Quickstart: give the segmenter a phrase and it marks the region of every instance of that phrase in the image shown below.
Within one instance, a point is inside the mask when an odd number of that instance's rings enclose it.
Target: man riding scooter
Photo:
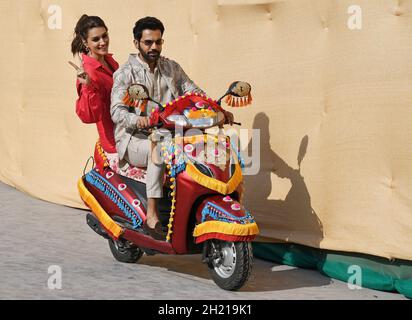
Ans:
[[[134,38],[134,44],[139,53],[130,55],[128,61],[113,74],[114,82],[112,92],[110,113],[115,126],[115,138],[121,169],[125,169],[130,165],[136,167],[147,167],[146,183],[147,203],[147,211],[146,220],[143,226],[143,230],[156,240],[165,240],[166,232],[159,221],[158,210],[158,199],[163,198],[163,180],[165,164],[156,160],[156,149],[154,143],[149,140],[147,136],[139,131],[150,126],[150,115],[157,105],[150,101],[144,108],[134,108],[130,110],[129,106],[124,104],[124,97],[130,85],[134,83],[140,83],[147,87],[151,97],[162,105],[179,97],[189,92],[194,93],[204,93],[201,89],[188,77],[179,64],[160,55],[164,41],[162,37],[165,29],[161,21],[153,17],[146,17],[137,21],[133,30]],[[233,114],[224,110],[225,122],[233,124]]]

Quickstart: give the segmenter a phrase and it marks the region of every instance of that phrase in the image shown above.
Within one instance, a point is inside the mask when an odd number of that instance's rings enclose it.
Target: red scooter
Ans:
[[[168,234],[164,240],[155,240],[145,233],[142,226],[146,218],[147,201],[145,184],[117,173],[110,167],[109,162],[99,144],[96,144],[93,169],[83,175],[77,184],[82,201],[93,211],[87,215],[87,223],[94,231],[108,240],[111,252],[119,262],[134,263],[145,253],[150,256],[158,253],[167,254],[195,254],[202,253],[202,261],[206,263],[216,284],[226,290],[237,290],[245,284],[251,272],[253,261],[251,242],[258,233],[258,227],[253,217],[242,204],[242,162],[239,152],[228,136],[220,134],[213,135],[204,133],[206,129],[214,127],[222,128],[225,120],[221,106],[222,99],[226,97],[226,104],[233,106],[242,106],[251,103],[250,85],[244,82],[234,82],[224,96],[217,101],[200,94],[187,94],[163,106],[156,102],[159,107],[151,113],[152,130],[149,138],[156,142],[166,166],[166,177],[164,187],[164,197],[158,203],[160,220]],[[132,84],[127,91],[124,102],[133,107],[144,107],[150,99],[147,88],[138,84]]]

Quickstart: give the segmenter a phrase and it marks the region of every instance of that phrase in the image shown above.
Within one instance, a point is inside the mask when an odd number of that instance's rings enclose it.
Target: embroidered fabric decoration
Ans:
[[[216,114],[215,110],[219,110],[223,111],[223,109],[218,105],[216,101],[210,98],[203,94],[189,92],[184,95],[179,97],[163,106],[164,110],[163,113],[163,117],[166,118],[173,114],[183,114],[184,110],[188,109],[192,112],[193,116],[201,117],[203,113],[204,114],[209,116],[213,115],[214,117]]]
[[[131,84],[126,91],[125,95],[123,99],[123,103],[128,106],[138,108],[140,103],[140,108],[142,112],[145,112],[149,97],[149,95],[146,91],[144,87],[138,84]]]
[[[125,168],[121,168],[119,165],[118,153],[114,154],[105,153],[106,156],[108,160],[110,168],[116,173],[143,183],[146,183],[146,173],[147,173],[145,169],[134,167],[130,165]]]
[[[232,107],[242,107],[250,105],[252,103],[251,88],[250,84],[241,81],[237,81],[232,84],[229,89],[229,93],[226,97],[225,102],[228,105]],[[246,95],[244,94],[247,93]]]
[[[231,223],[236,222],[234,223],[245,224],[254,223],[255,221],[249,211],[246,211],[244,216],[239,217],[231,214],[222,208],[210,202],[208,202],[202,211],[202,223],[212,220],[213,221],[218,221]]]
[[[133,229],[136,229],[142,225],[142,220],[140,216],[136,210],[131,206],[130,206],[126,200],[118,190],[102,176],[93,170],[85,176],[86,181],[104,193],[106,197],[107,197],[132,221],[133,225]]]
[[[208,104],[203,101],[198,101],[190,110],[188,116],[188,118],[192,119],[196,119],[210,117],[215,117],[217,113],[213,110],[212,106]]]

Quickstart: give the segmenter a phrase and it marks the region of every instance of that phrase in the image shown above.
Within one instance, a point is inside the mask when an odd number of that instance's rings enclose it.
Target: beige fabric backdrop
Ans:
[[[82,13],[101,16],[110,28],[111,50],[119,63],[123,63],[134,49],[132,45],[132,27],[137,19],[146,15],[158,16],[166,25],[164,54],[180,63],[191,77],[213,97],[220,95],[232,80],[243,79],[253,84],[254,107],[233,112],[246,128],[261,128],[261,170],[257,175],[246,177],[247,196],[246,203],[258,220],[263,240],[282,240],[322,248],[365,253],[391,258],[412,259],[412,152],[410,141],[412,130],[412,1],[356,1],[362,10],[362,30],[351,30],[347,25],[352,15],[347,9],[354,1],[201,0],[165,0],[79,1],[1,0],[0,5],[0,40],[2,44],[0,82],[2,102],[0,106],[0,180],[38,198],[74,207],[83,207],[75,186],[87,159],[92,153],[97,134],[95,126],[82,124],[75,114],[74,105],[76,97],[74,72],[66,62],[71,59],[69,48],[75,23]],[[49,29],[56,23],[54,7],[61,8],[61,29]]]

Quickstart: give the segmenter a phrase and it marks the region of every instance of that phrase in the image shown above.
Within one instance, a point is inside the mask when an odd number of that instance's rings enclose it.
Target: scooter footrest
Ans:
[[[107,233],[104,229],[103,230],[99,221],[98,221],[96,217],[89,213],[86,217],[86,221],[90,228],[98,234],[106,239],[110,239],[109,235]]]

